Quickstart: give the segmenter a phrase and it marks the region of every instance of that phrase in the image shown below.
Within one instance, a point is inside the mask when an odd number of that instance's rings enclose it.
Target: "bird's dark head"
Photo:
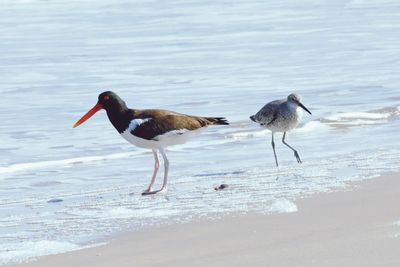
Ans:
[[[96,105],[91,109],[79,120],[74,124],[73,128],[77,127],[83,123],[91,117],[97,112],[102,109],[104,109],[109,113],[117,113],[125,110],[127,107],[125,103],[118,95],[113,92],[109,91],[105,91],[98,96],[98,101]]]
[[[126,105],[124,101],[115,93],[111,91],[105,91],[98,96],[98,100],[97,104],[102,106],[100,107],[108,111],[114,110],[118,110],[122,108],[126,108]]]

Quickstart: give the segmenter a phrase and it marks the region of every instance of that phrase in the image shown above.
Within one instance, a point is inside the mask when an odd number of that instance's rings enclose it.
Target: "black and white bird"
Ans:
[[[301,120],[303,114],[302,110],[304,110],[310,114],[312,113],[301,103],[301,96],[295,93],[292,93],[285,99],[276,100],[268,103],[260,110],[254,115],[250,116],[251,120],[258,123],[263,127],[269,129],[272,133],[272,142],[271,142],[277,168],[279,166],[275,150],[274,135],[275,132],[284,132],[282,142],[292,150],[293,150],[298,163],[302,163],[299,155],[297,151],[287,143],[285,142],[286,132],[296,128]]]
[[[105,109],[109,120],[122,137],[135,146],[152,150],[155,160],[154,172],[149,186],[142,194],[144,195],[167,191],[167,183],[169,166],[169,162],[165,152],[166,147],[185,143],[201,129],[209,125],[227,125],[229,124],[225,118],[221,117],[201,117],[182,114],[166,110],[156,109],[147,109],[143,110],[133,109],[129,109],[124,101],[116,94],[110,91],[106,91],[99,95],[97,104],[75,123],[74,128],[80,125],[101,109]],[[158,152],[161,154],[164,160],[164,179],[163,184],[160,190],[153,190],[153,186],[156,179],[160,164]]]

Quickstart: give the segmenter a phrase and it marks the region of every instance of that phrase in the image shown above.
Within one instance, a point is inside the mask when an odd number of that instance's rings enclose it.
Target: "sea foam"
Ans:
[[[66,242],[55,241],[43,240],[40,241],[26,241],[13,245],[9,244],[5,245],[5,244],[0,245],[0,264],[6,264],[12,262],[23,262],[34,257],[45,255],[49,255],[54,254],[77,250],[83,248],[76,244]]]

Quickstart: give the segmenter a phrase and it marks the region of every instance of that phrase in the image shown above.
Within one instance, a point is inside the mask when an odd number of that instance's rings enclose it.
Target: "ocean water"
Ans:
[[[398,139],[400,120],[400,3],[396,1],[361,0],[247,1],[145,1],[1,0],[0,5],[0,94],[0,264],[23,261],[39,256],[73,250],[97,244],[98,240],[122,231],[163,224],[184,222],[203,217],[215,218],[230,213],[262,212],[297,212],[296,199],[316,193],[329,191],[344,187],[350,182],[378,177],[381,173],[400,170],[400,145]],[[210,127],[189,143],[168,149],[170,169],[168,194],[143,197],[139,194],[148,186],[154,162],[151,152],[131,146],[118,135],[109,122],[104,112],[100,112],[78,128],[72,129],[73,123],[96,103],[98,94],[105,90],[114,90],[133,108],[161,108],[197,115],[227,117],[232,125]],[[271,134],[247,119],[269,101],[285,97],[294,90],[302,95],[304,104],[313,112],[312,117],[305,112],[303,124],[288,134],[287,141],[299,151],[304,164],[298,165],[291,150],[277,141],[277,153],[282,167],[276,169],[270,142]],[[223,183],[230,184],[228,189],[216,192],[213,187]]]

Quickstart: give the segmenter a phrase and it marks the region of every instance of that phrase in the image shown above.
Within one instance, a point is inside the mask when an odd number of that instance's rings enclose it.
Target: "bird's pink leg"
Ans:
[[[164,150],[165,149],[160,149],[160,152],[163,157],[164,163],[164,179],[162,187],[159,191],[160,192],[166,192],[167,190],[168,171],[169,169],[169,161]]]
[[[153,189],[152,188],[156,179],[160,164],[159,160],[158,151],[155,149],[152,150],[154,155],[155,161],[154,170],[152,178],[149,186],[148,189],[143,192],[142,195],[151,194],[153,193]]]

